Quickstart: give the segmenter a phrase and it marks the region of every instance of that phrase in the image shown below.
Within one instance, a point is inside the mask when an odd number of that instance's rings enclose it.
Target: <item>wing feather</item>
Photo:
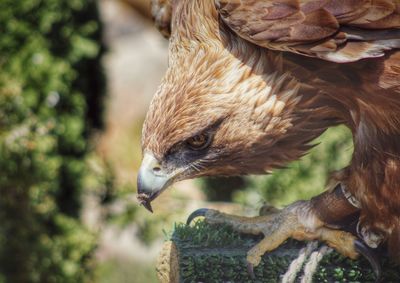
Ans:
[[[263,47],[276,50],[287,51],[330,61],[343,63],[356,61],[360,59],[383,56],[387,50],[400,48],[400,2],[396,0],[266,0],[215,0],[216,6],[223,21],[239,36],[253,43]]]

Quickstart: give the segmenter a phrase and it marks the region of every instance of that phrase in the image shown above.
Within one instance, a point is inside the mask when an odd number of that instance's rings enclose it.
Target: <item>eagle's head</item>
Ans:
[[[298,83],[286,75],[273,70],[273,62],[268,56],[257,51],[245,60],[239,59],[227,49],[215,50],[205,46],[200,46],[191,50],[182,51],[174,56],[166,75],[152,101],[144,124],[142,136],[143,161],[138,175],[138,198],[141,203],[150,209],[150,202],[171,184],[177,181],[201,176],[259,174],[297,158],[309,147],[305,144],[311,139],[309,135],[293,137],[294,121],[298,119],[294,109],[302,99],[297,95]]]
[[[170,41],[169,68],[160,86],[151,103],[143,128],[142,139],[143,159],[138,178],[138,200],[151,211],[150,202],[173,182],[202,176],[260,174],[298,158],[309,148],[308,142],[320,134],[322,130],[314,131],[303,128],[308,119],[302,117],[299,105],[304,104],[302,97],[297,94],[301,85],[289,75],[283,72],[281,57],[253,46],[241,40],[232,41],[220,30],[212,35],[201,37],[202,32],[195,32],[196,39],[184,40],[173,35]],[[215,38],[217,32],[221,38]]]

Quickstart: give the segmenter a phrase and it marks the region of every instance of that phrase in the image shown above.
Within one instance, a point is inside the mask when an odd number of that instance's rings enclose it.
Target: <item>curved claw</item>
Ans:
[[[378,258],[371,248],[370,248],[360,240],[358,240],[358,239],[354,241],[355,249],[356,251],[367,259],[373,269],[374,273],[376,277],[376,282],[380,282],[382,270],[381,265]]]
[[[202,209],[198,209],[191,213],[187,219],[186,224],[186,225],[190,225],[191,222],[196,218],[202,216],[204,217],[209,209],[205,208],[200,208]]]
[[[252,279],[254,280],[255,279],[254,268],[253,264],[252,264],[249,262],[247,262],[247,270],[251,278]]]

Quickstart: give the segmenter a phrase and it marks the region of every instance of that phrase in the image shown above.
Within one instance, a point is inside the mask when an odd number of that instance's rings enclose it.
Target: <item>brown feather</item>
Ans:
[[[362,59],[383,56],[385,51],[400,47],[400,30],[393,30],[400,28],[400,3],[395,0],[324,0],[279,1],[259,0],[236,1],[228,0],[216,0],[216,5],[223,21],[236,33],[242,38],[260,46],[276,50],[287,51],[339,63],[352,62]],[[375,40],[353,39],[352,31],[358,32],[354,27],[375,31]],[[336,33],[344,31],[341,41],[331,41],[337,38]],[[325,49],[328,44],[329,50]]]
[[[353,131],[354,154],[350,165],[337,174],[337,178],[361,203],[361,229],[381,235],[392,248],[392,253],[399,258],[400,250],[400,57],[398,29],[376,30],[383,27],[398,28],[400,23],[397,19],[400,10],[398,1],[346,0],[258,1],[218,0],[215,5],[207,0],[189,1],[173,0],[172,5],[169,69],[151,104],[143,130],[143,150],[152,152],[165,168],[183,167],[184,171],[180,179],[209,175],[232,175],[261,173],[284,165],[304,155],[313,146],[309,143],[332,125],[345,124]],[[213,141],[206,153],[196,159],[196,170],[186,169],[185,156],[176,154],[184,151],[185,140],[206,130],[214,132]],[[332,33],[335,27],[341,28],[345,25],[346,29]],[[352,63],[340,64],[328,61],[348,62],[357,61]],[[284,50],[292,52],[273,51],[265,48]],[[321,17],[328,12],[331,17]],[[364,29],[354,29],[355,25]]]

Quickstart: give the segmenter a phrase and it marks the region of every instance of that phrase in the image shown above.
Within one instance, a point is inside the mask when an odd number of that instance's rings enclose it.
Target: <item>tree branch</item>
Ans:
[[[297,259],[298,273],[293,265],[290,272],[294,273],[294,281],[285,282],[301,282],[301,278],[305,275],[313,278],[313,282],[374,282],[375,280],[373,272],[368,262],[362,258],[355,261],[345,258],[334,251],[327,253],[328,248],[323,248],[326,254],[317,254],[324,245],[315,243],[315,251],[305,252],[306,243],[290,240],[276,250],[263,256],[262,262],[254,269],[255,279],[250,278],[246,265],[246,252],[262,238],[233,232],[229,227],[218,225],[211,226],[202,221],[198,221],[192,227],[181,224],[176,225],[174,230],[158,259],[157,272],[161,282],[276,282],[280,282],[293,261]],[[383,282],[400,282],[400,272],[386,259],[382,258],[384,265]],[[319,256],[322,258],[313,276],[309,274],[313,261]],[[291,277],[286,275],[285,280]]]

